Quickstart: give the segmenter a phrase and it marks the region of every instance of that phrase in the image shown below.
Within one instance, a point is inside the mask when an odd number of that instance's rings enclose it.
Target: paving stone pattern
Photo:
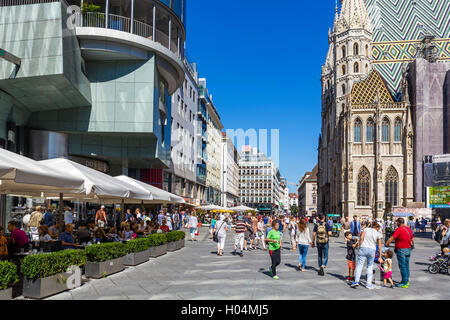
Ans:
[[[124,271],[98,280],[84,279],[81,287],[47,298],[54,300],[94,300],[115,299],[120,300],[133,299],[146,300],[171,299],[206,300],[215,299],[234,300],[319,299],[338,299],[342,300],[357,299],[450,299],[450,291],[448,287],[450,275],[442,274],[432,275],[427,271],[429,256],[439,250],[438,244],[429,238],[429,232],[416,238],[416,247],[411,258],[411,277],[409,289],[397,288],[393,289],[381,287],[380,274],[377,269],[375,276],[375,290],[368,290],[362,285],[356,289],[350,288],[345,278],[347,270],[346,253],[343,235],[339,238],[331,238],[328,264],[325,276],[318,276],[317,248],[309,248],[307,260],[307,272],[296,272],[298,261],[298,251],[289,251],[290,245],[286,234],[284,238],[281,264],[277,270],[280,280],[274,280],[268,274],[270,259],[268,252],[263,250],[245,251],[243,257],[231,255],[233,249],[234,233],[229,231],[223,256],[216,256],[216,244],[209,237],[208,228],[202,228],[197,242],[186,241],[186,247],[178,251],[172,252],[135,267],[127,267]],[[394,255],[393,266],[393,280],[397,281],[401,280],[397,260]],[[363,284],[365,279],[365,268],[360,282]]]

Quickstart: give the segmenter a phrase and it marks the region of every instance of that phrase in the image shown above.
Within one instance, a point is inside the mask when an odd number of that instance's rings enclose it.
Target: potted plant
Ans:
[[[127,254],[124,258],[124,265],[136,266],[137,265],[145,262],[149,260],[150,253],[149,248],[149,238],[138,238],[137,239],[128,241],[126,244]]]
[[[26,256],[21,263],[21,271],[24,275],[23,284],[23,295],[26,297],[39,299],[81,286],[81,271],[80,267],[86,263],[86,255],[84,250],[65,250],[57,252],[32,255]]]
[[[7,261],[0,261],[0,300],[8,300],[12,299],[12,286],[20,280],[17,273],[17,267],[14,263]]]
[[[87,277],[97,278],[105,277],[114,273],[121,272],[124,268],[124,257],[127,253],[127,249],[126,244],[119,242],[114,242],[112,243],[104,243],[95,245],[87,246],[85,250],[87,258],[86,269],[85,273]]]
[[[178,250],[184,247],[184,243],[185,233],[182,231],[171,231],[166,234],[167,240],[167,251],[173,251]]]
[[[148,241],[150,256],[150,257],[154,258],[158,257],[167,253],[167,238],[166,234],[162,234],[155,233],[157,234],[152,234],[147,237]]]

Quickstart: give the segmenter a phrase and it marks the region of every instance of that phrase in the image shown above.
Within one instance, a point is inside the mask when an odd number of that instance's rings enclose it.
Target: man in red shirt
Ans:
[[[409,288],[409,280],[410,272],[409,265],[412,248],[413,240],[413,231],[409,227],[405,226],[405,222],[403,218],[398,218],[396,223],[398,227],[395,231],[391,238],[385,243],[387,247],[395,239],[395,252],[397,256],[399,267],[401,273],[402,279],[401,283],[396,285],[398,287],[405,288]]]

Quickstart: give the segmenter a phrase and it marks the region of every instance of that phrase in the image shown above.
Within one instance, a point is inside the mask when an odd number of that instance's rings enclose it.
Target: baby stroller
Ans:
[[[429,265],[428,270],[430,273],[434,274],[441,273],[445,273],[450,275],[450,255],[447,254],[436,258],[436,261]]]

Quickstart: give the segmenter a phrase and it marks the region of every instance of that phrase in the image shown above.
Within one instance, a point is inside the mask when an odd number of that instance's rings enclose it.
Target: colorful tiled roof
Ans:
[[[355,105],[356,104],[369,104],[375,102],[379,98],[380,103],[390,103],[394,102],[394,101],[388,89],[379,72],[374,68],[367,77],[363,80],[359,82],[354,84],[351,94],[351,103]]]

